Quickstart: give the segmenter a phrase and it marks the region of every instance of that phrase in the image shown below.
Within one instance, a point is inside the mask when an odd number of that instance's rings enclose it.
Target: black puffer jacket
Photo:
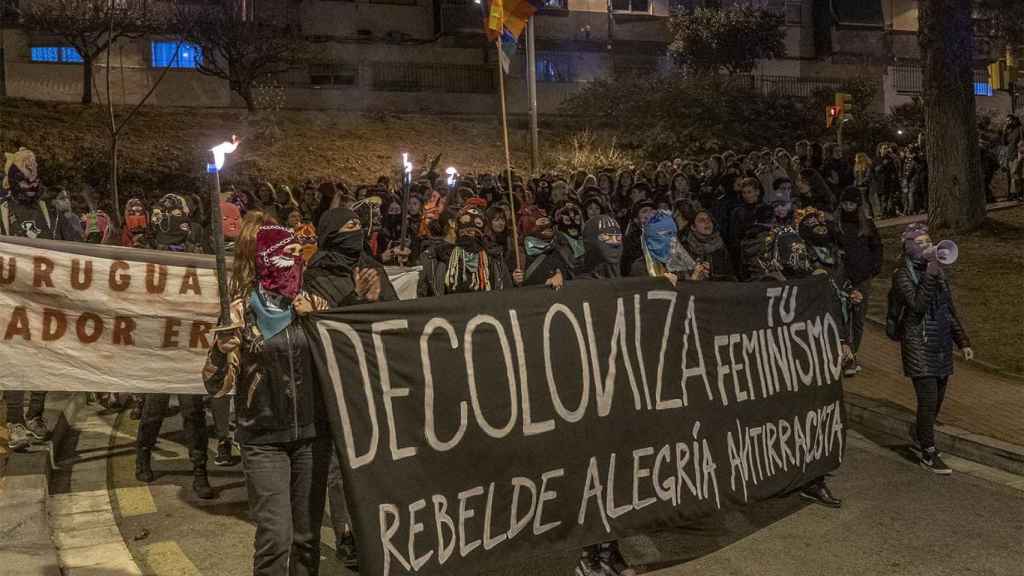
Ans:
[[[958,317],[952,298],[948,282],[944,276],[905,266],[895,270],[892,280],[905,307],[901,329],[901,351],[904,374],[910,378],[933,377],[949,377],[953,372],[953,344],[962,349],[970,347],[969,339]]]

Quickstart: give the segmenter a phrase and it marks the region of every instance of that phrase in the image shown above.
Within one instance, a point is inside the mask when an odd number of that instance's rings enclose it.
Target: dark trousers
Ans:
[[[253,576],[313,576],[318,574],[320,557],[320,533],[326,497],[326,488],[332,442],[330,438],[317,438],[279,444],[243,444],[240,449],[245,473],[250,515],[256,526],[253,566]]]
[[[922,378],[914,378],[913,382],[917,397],[916,436],[923,450],[927,450],[935,447],[934,427],[942,405],[947,385],[947,378],[926,377]]]
[[[26,415],[24,408],[25,391],[5,391],[5,395],[7,406],[7,423],[11,425],[18,424],[25,424],[27,420],[42,416],[45,405],[46,391],[34,391],[29,393],[28,411]]]
[[[214,422],[214,426],[216,437],[218,441],[230,440],[230,408],[231,396],[224,396],[219,398],[211,398],[209,403]]]
[[[871,279],[856,284],[855,289],[862,293],[863,299],[861,303],[852,305],[850,309],[852,334],[853,338],[852,345],[852,349],[854,354],[858,353],[864,331],[865,318],[869,303],[871,287]]]
[[[330,456],[330,464],[327,482],[331,520],[335,535],[336,543],[340,543],[341,538],[351,530],[351,522],[343,489],[343,480],[340,462],[336,451],[332,450]]]
[[[189,440],[189,448],[190,460],[194,466],[205,467],[207,460],[208,435],[203,400],[203,396],[178,394],[178,398],[185,430]],[[137,439],[137,447],[151,450],[156,444],[170,398],[169,394],[146,394]]]

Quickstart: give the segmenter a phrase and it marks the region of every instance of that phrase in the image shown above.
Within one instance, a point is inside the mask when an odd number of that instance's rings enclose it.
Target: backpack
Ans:
[[[886,334],[889,339],[895,341],[900,341],[903,335],[906,306],[897,288],[895,280],[895,271],[892,282],[887,297],[887,310],[885,326]]]

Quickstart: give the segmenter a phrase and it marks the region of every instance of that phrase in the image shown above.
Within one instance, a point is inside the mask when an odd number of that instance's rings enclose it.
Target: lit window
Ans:
[[[992,88],[990,84],[986,82],[974,82],[974,94],[981,96],[993,96],[993,92]]]
[[[650,0],[611,0],[611,7],[613,12],[651,13],[651,4]]]
[[[203,61],[201,49],[197,46],[183,42],[179,45],[178,41],[152,41],[152,67],[157,68],[169,67],[191,69],[198,68]]]
[[[53,62],[82,63],[83,59],[75,48],[71,47],[53,46],[36,46],[31,48],[31,61],[36,62]]]
[[[571,55],[565,54],[539,53],[536,58],[537,76],[537,82],[571,82],[575,81],[575,72]]]

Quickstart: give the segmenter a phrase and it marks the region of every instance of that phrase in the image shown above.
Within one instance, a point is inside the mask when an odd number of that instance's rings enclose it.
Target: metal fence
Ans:
[[[747,75],[739,77],[741,82],[745,82],[746,87],[765,95],[777,95],[799,97],[810,97],[820,90],[838,90],[846,84],[844,80],[832,78],[821,78],[774,75]]]
[[[920,95],[923,91],[923,72],[920,66],[904,64],[898,64],[892,68],[892,85],[898,94],[914,95]],[[980,95],[983,94],[984,90],[979,91],[978,85],[988,85],[989,81],[987,70],[974,70],[974,82],[976,86],[975,93]]]
[[[373,62],[371,66],[371,89],[375,91],[410,92],[479,93],[494,93],[497,89],[497,81],[495,69],[489,66],[396,62]]]

